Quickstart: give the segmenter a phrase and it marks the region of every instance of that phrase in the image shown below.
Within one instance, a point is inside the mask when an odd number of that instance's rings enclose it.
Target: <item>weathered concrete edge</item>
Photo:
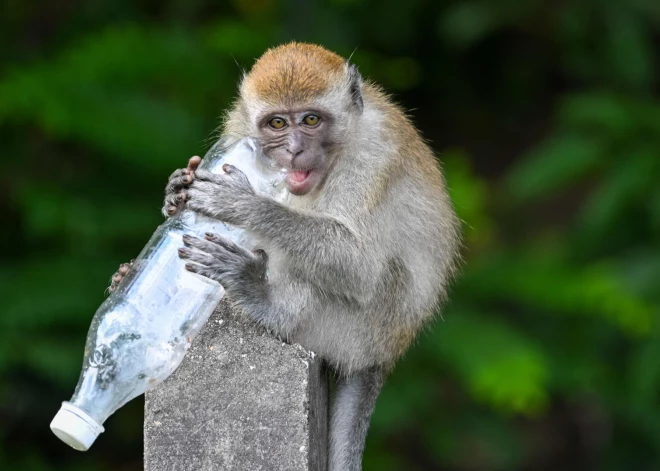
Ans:
[[[306,378],[304,388],[301,392],[305,392],[303,408],[304,412],[305,427],[307,434],[307,451],[305,460],[309,471],[327,471],[328,461],[327,455],[328,445],[328,375],[323,361],[299,345],[290,343],[286,348],[291,352],[299,352],[297,358],[301,359],[306,365]],[[273,343],[285,345],[284,343],[231,309],[226,303],[222,303],[211,318],[212,323],[207,324],[193,343],[193,353],[200,354],[200,346],[219,334],[216,324],[222,324],[223,320],[218,318],[218,314],[231,324],[245,335],[241,334],[241,345],[245,336],[245,347],[249,347],[250,338],[257,340],[251,348],[259,355],[261,340],[265,337],[270,337]],[[148,393],[148,398],[144,406],[148,408],[145,414],[145,467],[149,463],[154,466],[160,460],[159,469],[168,461],[169,452],[155,460],[147,460],[148,454],[157,451],[147,446],[153,442],[154,437],[151,433],[148,440],[147,420],[151,411],[150,405],[155,405],[160,395],[157,389]],[[263,352],[265,364],[268,362],[268,348]],[[191,461],[185,469],[196,470]],[[191,394],[195,395],[195,389],[199,387],[199,383],[191,388]],[[193,360],[194,356],[183,361],[187,363],[200,360]],[[184,469],[177,466],[171,469]],[[179,408],[174,404],[174,410]],[[179,376],[176,372],[173,376]]]
[[[322,360],[318,357],[311,362],[309,370],[308,391],[309,400],[308,413],[309,452],[308,456],[309,460],[309,471],[327,471],[328,467],[328,397],[329,393],[328,382],[328,376],[326,366]]]

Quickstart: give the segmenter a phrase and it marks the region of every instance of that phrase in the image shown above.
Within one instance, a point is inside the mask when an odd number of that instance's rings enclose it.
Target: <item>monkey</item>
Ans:
[[[179,253],[187,270],[220,282],[231,302],[245,315],[288,341],[297,343],[321,356],[336,373],[336,386],[330,412],[329,471],[360,471],[369,422],[386,377],[419,333],[434,318],[444,300],[459,263],[460,228],[440,165],[434,154],[404,111],[375,83],[363,78],[355,65],[321,46],[293,41],[267,50],[242,77],[237,98],[225,116],[222,135],[230,144],[248,136],[257,140],[266,156],[285,168],[288,198],[283,204],[256,193],[241,170],[227,164],[222,175],[198,169],[200,157],[192,157],[187,168],[176,170],[167,183],[163,214],[170,218],[184,207],[249,231],[259,243],[254,252],[211,232],[202,238],[185,235]],[[113,278],[112,290],[128,269],[124,264]]]

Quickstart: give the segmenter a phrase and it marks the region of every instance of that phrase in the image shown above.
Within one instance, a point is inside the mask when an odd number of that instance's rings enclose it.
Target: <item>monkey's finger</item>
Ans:
[[[170,180],[180,177],[182,175],[183,169],[177,169],[170,175],[171,176],[167,179]]]
[[[245,257],[249,257],[251,254],[251,252],[244,248],[227,238],[221,236],[217,234],[209,233],[205,233],[205,239],[231,253]]]
[[[192,262],[206,266],[213,264],[216,261],[212,255],[202,252],[191,250],[187,248],[183,247],[178,249],[178,254],[180,258],[187,261]]]
[[[178,193],[173,193],[166,195],[165,200],[165,205],[168,206],[177,206],[180,202],[179,198],[178,196],[180,192],[176,192]]]
[[[168,217],[174,216],[178,211],[179,208],[176,206],[170,205],[168,205],[164,207],[163,211],[165,216]]]
[[[175,215],[179,211],[181,204],[177,201],[175,193],[167,196],[165,200],[164,205],[162,209],[162,214],[166,217],[171,217]]]
[[[219,174],[215,174],[209,171],[205,170],[197,170],[195,173],[195,179],[201,181],[209,182],[219,184],[223,184],[223,175]]]
[[[118,273],[123,276],[127,274],[128,273],[130,269],[130,265],[126,264],[121,264],[119,268]]]
[[[186,234],[182,236],[182,240],[185,247],[197,249],[208,253],[212,253],[212,251],[215,247],[209,242],[199,238],[192,236]]]
[[[174,197],[174,201],[175,201],[178,203],[182,203],[186,201],[187,197],[187,192],[184,190],[180,190]]]
[[[166,194],[175,193],[179,191],[182,188],[192,183],[193,179],[192,175],[188,174],[189,175],[184,175],[180,173],[170,178],[166,187],[165,192]]]
[[[250,185],[249,181],[245,173],[240,170],[234,166],[229,164],[223,164],[223,171],[228,175],[235,179],[240,181],[246,185]]]
[[[211,268],[199,265],[192,263],[185,264],[185,269],[191,272],[196,273],[211,279],[217,280],[219,273],[215,270]]]
[[[112,283],[116,283],[117,284],[122,280],[123,276],[123,275],[118,272],[114,274],[111,280],[112,280]]]
[[[190,170],[195,171],[201,163],[202,161],[201,157],[197,156],[194,156],[189,159],[187,168]]]
[[[215,262],[222,264],[234,264],[239,262],[244,255],[229,251],[218,245],[212,243],[206,240],[184,235],[183,240],[185,247],[190,247],[199,250],[212,257]]]
[[[228,174],[233,174],[241,171],[236,168],[236,167],[230,164],[224,164],[222,168],[225,173]]]

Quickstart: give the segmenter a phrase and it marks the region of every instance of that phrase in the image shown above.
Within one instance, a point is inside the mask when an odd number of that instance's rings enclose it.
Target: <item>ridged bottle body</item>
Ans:
[[[249,233],[185,209],[178,215],[159,226],[115,291],[102,303],[92,320],[86,343],[82,370],[78,384],[69,404],[85,412],[100,425],[113,413],[127,402],[157,385],[174,372],[181,362],[193,339],[200,330],[224,295],[224,288],[217,282],[185,270],[184,261],[179,258],[178,249],[183,246],[182,235],[187,234],[203,237],[206,232],[217,233],[249,248],[254,248]],[[252,140],[244,139],[226,148],[219,142],[205,157],[199,168],[222,174],[222,166],[226,163],[233,165],[244,172],[257,192],[281,201],[287,196],[283,173],[268,160]]]

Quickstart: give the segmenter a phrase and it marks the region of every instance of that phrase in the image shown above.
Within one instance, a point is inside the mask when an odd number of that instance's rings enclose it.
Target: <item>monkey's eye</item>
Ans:
[[[311,115],[307,115],[303,118],[303,122],[307,125],[312,126],[314,126],[318,124],[320,120],[319,116],[310,114]]]
[[[277,129],[281,129],[285,127],[286,126],[286,122],[285,120],[281,118],[276,117],[271,119],[268,123],[271,128]]]

